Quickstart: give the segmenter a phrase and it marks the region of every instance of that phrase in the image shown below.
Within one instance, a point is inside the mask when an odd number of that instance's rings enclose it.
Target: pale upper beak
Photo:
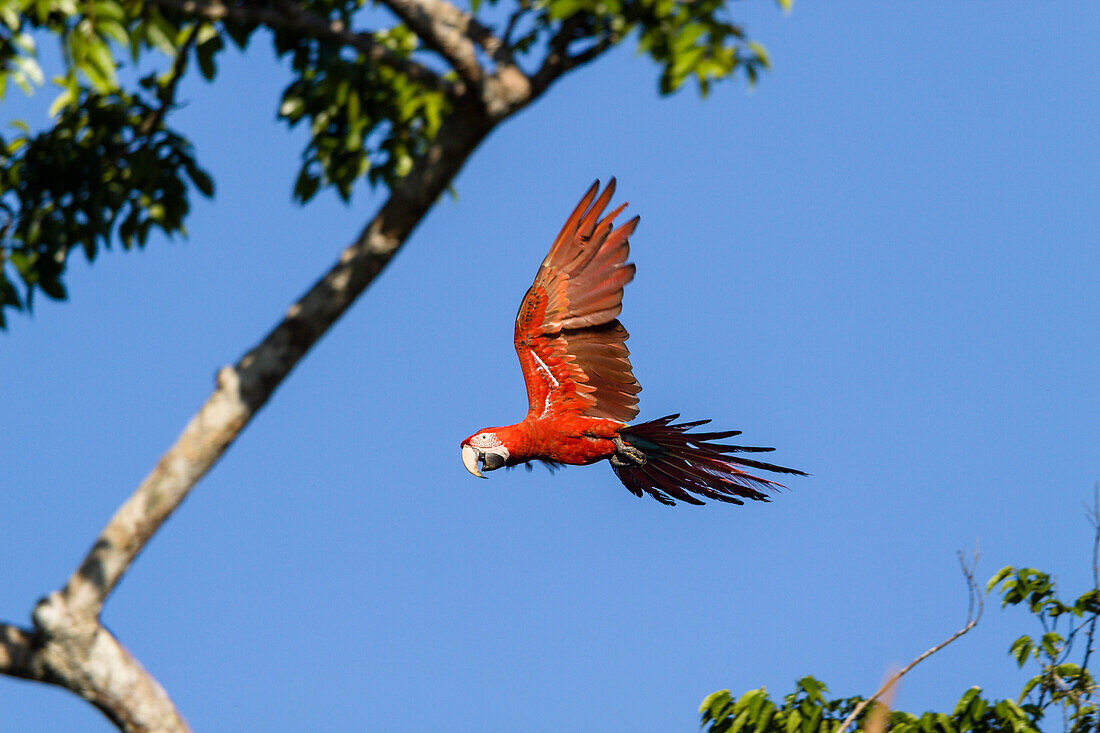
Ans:
[[[479,451],[472,446],[468,445],[463,445],[461,449],[462,462],[467,471],[473,475],[480,478],[487,478],[480,473],[478,466],[480,455]]]
[[[461,452],[463,465],[472,475],[481,478],[487,478],[479,471],[479,462],[486,471],[496,470],[506,465],[510,452],[503,446],[484,449],[479,449],[467,444],[462,446]]]

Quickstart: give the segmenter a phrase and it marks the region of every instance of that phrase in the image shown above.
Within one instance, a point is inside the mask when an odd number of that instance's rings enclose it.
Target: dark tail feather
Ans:
[[[649,422],[624,428],[619,432],[622,440],[645,453],[646,465],[613,466],[616,475],[631,492],[640,497],[646,492],[662,504],[674,505],[676,499],[692,504],[704,504],[696,495],[715,500],[742,505],[745,499],[769,501],[766,491],[783,488],[781,484],[749,474],[737,467],[742,466],[780,473],[808,475],[801,471],[730,455],[742,452],[768,452],[774,448],[729,445],[711,442],[739,435],[739,431],[689,433],[688,429],[707,424],[709,420],[672,424],[680,415],[674,414]]]

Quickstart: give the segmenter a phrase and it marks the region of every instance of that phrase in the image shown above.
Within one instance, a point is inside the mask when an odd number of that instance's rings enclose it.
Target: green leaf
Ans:
[[[1075,602],[1073,609],[1074,615],[1081,616],[1086,613],[1094,615],[1100,614],[1100,589],[1093,589],[1081,595]]]
[[[71,88],[65,88],[54,100],[51,104],[48,111],[49,117],[56,117],[61,110],[71,104],[74,98]]]
[[[117,88],[116,63],[106,44],[97,41],[89,44],[87,48],[87,62],[82,68],[87,72],[89,64],[94,66],[98,73],[99,77],[103,79],[106,85],[98,90],[105,93]]]
[[[107,18],[98,18],[96,24],[96,31],[102,36],[108,37],[115,41],[122,48],[129,48],[131,40],[129,35],[125,28],[119,20]]]
[[[38,282],[39,287],[52,299],[61,301],[67,299],[67,291],[63,284],[55,277],[43,277]]]
[[[1010,653],[1017,662],[1018,667],[1022,667],[1030,655],[1034,647],[1031,637],[1027,635],[1023,635],[1014,641],[1010,648]]]
[[[44,82],[44,77],[40,67],[35,59],[27,56],[15,56],[10,62],[19,73],[17,75],[17,81],[22,78],[25,82],[28,80],[34,84],[41,86]]]
[[[995,586],[1014,572],[1016,570],[1011,566],[1005,566],[990,578],[986,586],[986,592],[988,593],[992,591]]]
[[[16,3],[6,2],[0,3],[0,19],[9,30],[13,31],[17,31],[21,24],[21,20],[16,8]]]
[[[1055,632],[1046,632],[1041,639],[1041,647],[1044,653],[1052,659],[1057,658],[1061,651],[1064,640],[1062,636]]]
[[[214,183],[208,174],[197,166],[191,165],[186,167],[188,176],[203,195],[209,198],[213,196],[214,192]]]
[[[757,42],[753,41],[749,41],[747,44],[749,48],[753,51],[756,57],[765,69],[771,69],[771,64],[770,57],[764,46]]]
[[[221,47],[221,42],[219,37],[216,43],[205,43],[201,44],[196,47],[196,57],[201,73],[205,79],[209,81],[214,79],[216,75],[216,65],[214,59],[214,55]]]
[[[970,710],[981,691],[980,687],[970,687],[962,696],[956,705],[952,715],[958,717],[963,716]]]
[[[307,202],[315,196],[320,184],[320,178],[310,173],[307,167],[303,166],[297,178],[294,188],[294,198],[303,203]]]
[[[157,14],[158,20],[147,22],[144,27],[147,42],[158,49],[168,57],[174,59],[177,51],[171,37],[174,33],[173,29]]]
[[[712,719],[719,719],[722,710],[731,704],[730,690],[719,690],[707,696],[700,705],[699,712],[701,715],[708,716]]]

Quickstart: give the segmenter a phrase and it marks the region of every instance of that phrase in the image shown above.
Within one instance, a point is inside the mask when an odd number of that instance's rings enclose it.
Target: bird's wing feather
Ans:
[[[625,207],[625,203],[602,217],[615,189],[614,178],[597,198],[599,182],[595,182],[578,204],[553,243],[518,311],[514,340],[527,387],[530,414],[536,417],[576,414],[628,423],[638,412],[636,395],[641,389],[633,375],[626,343],[629,334],[617,319],[622,308],[623,287],[633,279],[635,266],[626,262],[629,252],[628,239],[639,221],[637,216],[615,229],[613,220]]]

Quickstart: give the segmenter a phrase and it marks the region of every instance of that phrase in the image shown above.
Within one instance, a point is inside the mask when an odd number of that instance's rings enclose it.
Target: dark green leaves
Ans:
[[[37,288],[55,300],[67,297],[62,278],[68,254],[79,247],[90,261],[117,236],[125,248],[144,245],[153,229],[170,235],[184,230],[183,221],[189,209],[188,182],[206,195],[214,193],[210,177],[196,164],[190,144],[171,130],[160,128],[145,132],[149,122],[159,111],[140,97],[120,93],[105,95],[83,91],[73,105],[64,108],[53,128],[33,136],[26,132],[7,140],[0,138],[0,256],[7,264],[0,273],[0,297],[3,307],[30,308]],[[24,283],[22,295],[9,278],[14,274]]]
[[[29,34],[53,34],[61,46],[63,70],[53,81],[62,89],[49,109],[54,124],[36,135],[23,125],[15,134],[0,138],[0,329],[5,309],[30,310],[38,290],[55,299],[67,298],[63,278],[69,254],[79,248],[89,260],[117,240],[127,249],[145,244],[153,230],[171,235],[184,230],[184,219],[189,209],[188,189],[192,186],[205,196],[213,195],[213,181],[197,164],[189,142],[163,124],[174,105],[174,91],[188,55],[195,47],[201,66],[212,74],[213,53],[222,47],[220,36],[211,26],[170,20],[151,4],[118,0],[93,0],[77,3],[67,0],[0,0],[0,95],[10,79],[29,92],[43,83]],[[148,73],[134,91],[121,90],[118,71],[125,63],[137,63],[149,51],[169,69],[162,74]]]

